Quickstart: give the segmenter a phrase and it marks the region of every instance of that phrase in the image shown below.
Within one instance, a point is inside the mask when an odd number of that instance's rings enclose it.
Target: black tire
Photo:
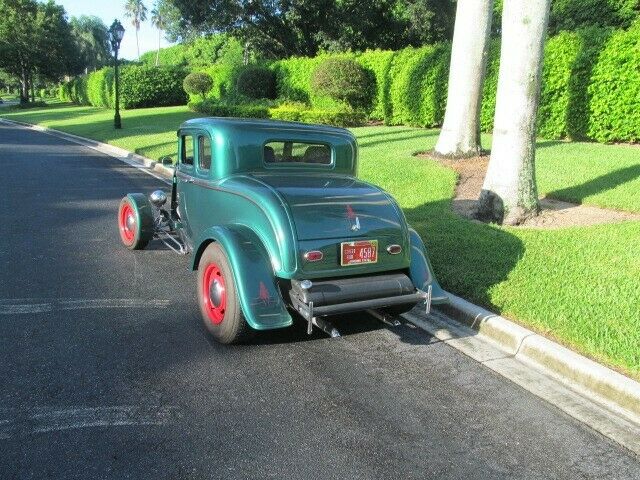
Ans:
[[[231,344],[246,341],[251,335],[253,331],[245,320],[239,300],[231,266],[223,249],[218,243],[212,242],[206,247],[199,261],[197,287],[197,296],[203,322],[205,327],[218,342],[225,344]]]
[[[118,213],[118,226],[120,237],[122,242],[128,249],[135,250],[144,249],[153,237],[153,216],[151,206],[147,198],[141,194],[129,194],[120,201]]]

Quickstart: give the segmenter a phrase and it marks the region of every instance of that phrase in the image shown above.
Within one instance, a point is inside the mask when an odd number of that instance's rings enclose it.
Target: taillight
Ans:
[[[316,262],[322,260],[324,254],[320,251],[309,251],[304,254],[304,259],[310,262]]]

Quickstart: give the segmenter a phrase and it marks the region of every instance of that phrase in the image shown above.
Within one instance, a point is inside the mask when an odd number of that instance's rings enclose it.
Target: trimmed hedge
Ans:
[[[308,123],[323,124],[346,127],[361,126],[365,124],[367,117],[365,113],[351,110],[333,110],[309,109],[303,104],[287,104],[272,108],[262,105],[242,105],[224,104],[211,100],[193,101],[189,103],[189,108],[194,111],[212,116],[246,118],[268,118],[289,121],[298,121]]]
[[[187,97],[182,87],[182,83],[186,75],[185,70],[180,67],[161,67],[127,66],[121,69],[120,80],[120,101],[122,108],[135,108],[176,105],[184,105],[187,101]],[[112,68],[106,67],[88,75],[75,78],[61,85],[58,90],[58,96],[60,100],[83,105],[91,105],[104,108],[113,108],[114,96],[114,73]]]
[[[390,95],[392,103],[391,117],[385,119],[386,123],[394,125],[406,124],[414,126],[429,127],[440,125],[443,121],[446,103],[450,54],[450,44],[441,44],[433,46],[422,47],[418,49],[405,49],[394,60],[390,73],[392,80]]]
[[[110,67],[104,67],[104,68],[93,73],[87,76],[87,97],[88,103],[96,107],[111,108],[114,106],[114,87],[114,70]]]
[[[122,70],[121,79],[121,101],[123,108],[137,108],[180,105],[184,105],[187,101],[187,96],[182,87],[186,72],[182,67],[158,67],[130,66]]]
[[[609,37],[594,66],[587,91],[590,98],[590,113],[587,133],[589,137],[601,142],[623,141],[640,142],[640,21],[627,31],[617,31]]]

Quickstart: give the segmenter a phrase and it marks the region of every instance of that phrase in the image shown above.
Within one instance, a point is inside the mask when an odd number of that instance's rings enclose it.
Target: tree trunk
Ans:
[[[477,155],[481,152],[480,131],[480,113],[483,84],[486,68],[494,0],[458,0],[450,66],[447,103],[444,123],[435,148],[435,154],[452,158],[463,158]]]
[[[31,98],[31,102],[34,103],[35,101],[35,88],[33,76],[33,73],[31,73],[30,76],[30,80]]]
[[[139,27],[136,27],[135,32],[136,30],[136,41],[137,53],[137,57],[138,61],[140,60],[139,43],[138,33],[139,31]]]
[[[29,99],[29,83],[27,71],[23,67],[21,78],[20,99],[20,103],[23,104],[28,103]]]
[[[158,29],[158,47],[156,55],[155,66],[158,67],[159,65],[159,57],[161,46],[161,31],[162,30]]]
[[[504,3],[502,23],[502,40],[491,157],[478,204],[478,216],[483,219],[511,225],[518,224],[539,212],[535,174],[535,149],[536,117],[539,100],[543,53],[551,0],[510,0]]]

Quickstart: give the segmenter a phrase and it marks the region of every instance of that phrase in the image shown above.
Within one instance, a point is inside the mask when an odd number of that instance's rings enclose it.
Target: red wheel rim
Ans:
[[[205,308],[208,318],[214,325],[218,325],[223,322],[226,308],[227,297],[224,276],[217,264],[211,263],[206,266],[204,273],[202,285],[203,291],[201,292],[204,300]]]
[[[133,209],[129,203],[125,203],[122,207],[120,211],[119,220],[119,227],[121,235],[126,244],[130,244],[134,241],[136,230],[136,217],[135,213]]]

